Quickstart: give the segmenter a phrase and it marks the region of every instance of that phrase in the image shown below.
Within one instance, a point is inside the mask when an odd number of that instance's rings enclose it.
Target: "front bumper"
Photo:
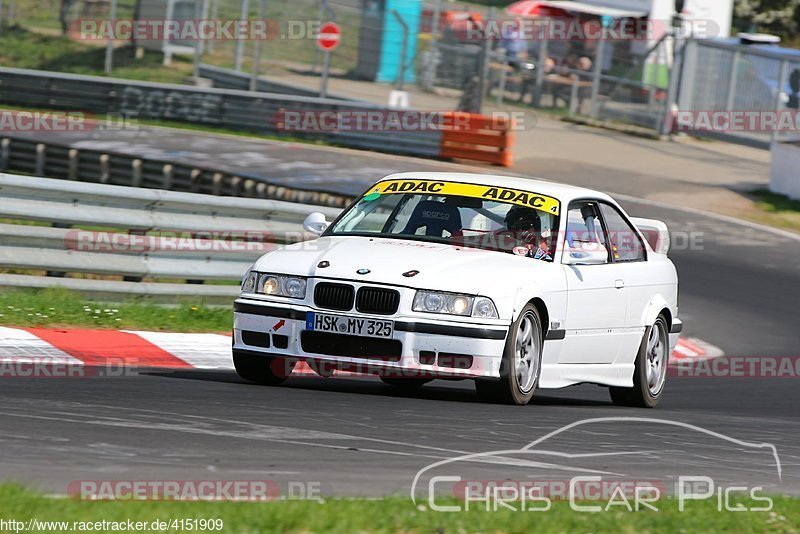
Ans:
[[[341,368],[379,372],[390,370],[406,372],[410,375],[453,377],[499,377],[499,370],[509,325],[496,324],[488,325],[429,318],[390,316],[373,316],[349,312],[342,313],[300,305],[244,298],[238,298],[234,304],[233,350],[255,354],[262,354],[266,357],[291,357],[309,361],[330,362]],[[303,333],[306,329],[306,316],[308,312],[353,316],[394,321],[394,332],[392,338],[402,346],[395,358],[353,357],[327,353],[336,351],[317,344],[313,352],[304,350]],[[468,356],[472,358],[459,358],[453,356]],[[260,340],[254,345],[253,339]]]

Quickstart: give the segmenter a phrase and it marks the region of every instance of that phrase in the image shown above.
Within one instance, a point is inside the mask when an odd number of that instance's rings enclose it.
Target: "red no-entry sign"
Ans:
[[[327,22],[321,26],[317,39],[317,44],[319,48],[325,51],[331,51],[339,45],[341,38],[341,31],[339,26],[333,22]]]

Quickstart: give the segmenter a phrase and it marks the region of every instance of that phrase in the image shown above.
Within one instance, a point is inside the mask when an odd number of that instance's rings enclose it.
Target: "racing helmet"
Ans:
[[[521,206],[513,206],[506,214],[504,221],[507,229],[513,232],[535,233],[540,235],[541,231],[541,220],[536,210],[532,208]]]

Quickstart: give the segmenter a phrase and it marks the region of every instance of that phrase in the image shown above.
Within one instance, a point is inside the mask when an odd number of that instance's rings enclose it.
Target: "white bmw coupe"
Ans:
[[[521,178],[451,173],[404,173],[389,176],[377,182],[331,223],[321,213],[310,213],[303,226],[319,238],[286,246],[263,255],[245,276],[240,297],[234,303],[233,358],[237,372],[245,379],[264,384],[281,384],[300,360],[325,377],[339,370],[366,370],[401,388],[417,388],[434,378],[474,379],[480,399],[523,405],[529,402],[537,388],[559,388],[580,383],[608,385],[613,403],[629,406],[655,407],[663,393],[669,357],[683,326],[677,315],[678,282],[675,268],[667,256],[670,235],[661,221],[630,218],[609,195],[581,188]]]

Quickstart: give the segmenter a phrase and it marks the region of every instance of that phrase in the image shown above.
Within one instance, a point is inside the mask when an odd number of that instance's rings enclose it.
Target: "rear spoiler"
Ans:
[[[631,222],[639,229],[653,250],[657,253],[666,255],[670,247],[670,237],[667,225],[663,222],[658,220],[639,218],[631,218]]]

